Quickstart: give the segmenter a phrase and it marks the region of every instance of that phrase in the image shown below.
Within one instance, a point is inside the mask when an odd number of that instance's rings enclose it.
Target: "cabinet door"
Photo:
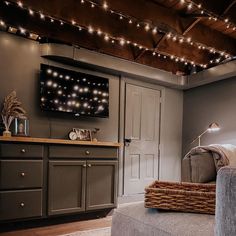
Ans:
[[[110,208],[115,207],[117,202],[117,161],[87,161],[87,179],[86,202],[86,210],[90,210]]]
[[[85,199],[86,167],[86,161],[49,161],[49,187],[48,192],[49,196],[48,209],[48,215],[55,215],[60,214],[81,212],[85,210]]]

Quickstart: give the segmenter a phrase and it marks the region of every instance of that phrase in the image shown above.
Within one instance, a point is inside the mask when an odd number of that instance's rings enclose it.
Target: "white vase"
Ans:
[[[11,137],[11,132],[9,131],[4,131],[3,133],[3,137]]]

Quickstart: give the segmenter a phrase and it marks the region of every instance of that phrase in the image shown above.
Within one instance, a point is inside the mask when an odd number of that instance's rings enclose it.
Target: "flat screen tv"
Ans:
[[[59,112],[72,113],[78,116],[109,117],[109,80],[106,78],[69,70],[57,67],[41,64],[40,81],[40,105],[42,110],[47,111],[55,111]]]

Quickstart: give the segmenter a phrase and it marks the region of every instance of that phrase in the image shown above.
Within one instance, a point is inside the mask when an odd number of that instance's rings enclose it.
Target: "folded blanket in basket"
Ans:
[[[208,152],[211,153],[215,163],[216,169],[217,172],[221,167],[228,165],[232,166],[236,166],[236,146],[229,144],[225,144],[221,145],[217,144],[211,144],[213,145],[205,146],[199,146],[192,149],[191,150],[184,158],[184,159],[189,158],[193,155],[204,153]]]

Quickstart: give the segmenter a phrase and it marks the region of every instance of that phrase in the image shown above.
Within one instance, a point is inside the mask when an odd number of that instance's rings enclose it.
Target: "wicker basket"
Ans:
[[[207,184],[187,183],[181,182],[183,183],[167,182],[156,181],[145,189],[145,208],[156,208],[160,209],[177,211],[198,213],[215,214],[215,191],[216,187],[215,184]]]

